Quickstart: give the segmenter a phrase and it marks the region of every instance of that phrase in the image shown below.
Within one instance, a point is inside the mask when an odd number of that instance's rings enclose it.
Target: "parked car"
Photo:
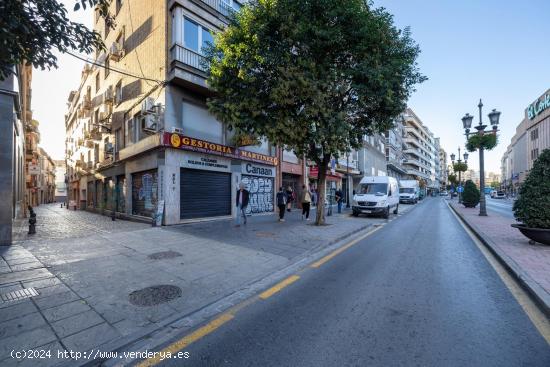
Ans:
[[[504,191],[497,191],[497,192],[494,198],[499,199],[505,199],[506,197],[506,195]]]
[[[490,197],[492,198],[496,198],[495,197],[497,193],[497,190],[492,190],[490,193]]]
[[[448,196],[448,192],[445,190],[444,190],[440,192],[440,196]]]
[[[380,214],[385,218],[389,218],[391,209],[393,208],[393,213],[398,214],[399,198],[399,192],[397,180],[395,178],[387,176],[367,176],[362,178],[357,188],[353,200],[352,211],[354,216],[361,214]]]

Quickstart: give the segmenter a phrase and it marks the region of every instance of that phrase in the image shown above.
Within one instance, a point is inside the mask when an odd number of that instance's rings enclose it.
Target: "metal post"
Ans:
[[[486,206],[485,193],[484,167],[484,148],[480,146],[479,150],[480,168],[480,209],[479,216],[487,216]]]
[[[349,153],[347,153],[347,165],[346,163],[347,171],[347,178],[346,197],[346,208],[350,208],[350,182],[349,163]]]
[[[461,199],[461,192],[459,188],[462,186],[461,177],[461,172],[460,170],[458,171],[459,175],[459,179],[457,191],[458,191],[458,203],[460,204],[462,202]]]

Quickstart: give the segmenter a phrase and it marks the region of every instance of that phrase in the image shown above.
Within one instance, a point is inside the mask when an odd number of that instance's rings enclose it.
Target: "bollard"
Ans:
[[[115,214],[116,216],[115,210],[112,210],[111,215],[112,222],[113,221],[115,221]]]
[[[60,206],[60,208],[63,208],[63,203],[61,203]]]
[[[36,234],[36,227],[35,229],[36,223],[36,212],[35,214],[31,206],[28,207],[30,213],[29,224],[29,230],[28,234]]]

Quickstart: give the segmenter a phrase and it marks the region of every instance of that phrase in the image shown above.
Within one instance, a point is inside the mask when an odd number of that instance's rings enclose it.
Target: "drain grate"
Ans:
[[[257,233],[256,231],[256,236],[259,237],[268,238],[272,238],[276,237],[276,234],[272,232],[266,232],[258,231]]]
[[[35,296],[37,296],[40,294],[35,290],[36,289],[32,287],[1,294],[0,293],[0,298],[2,302],[9,302],[16,301],[28,298]]]
[[[165,303],[182,296],[182,289],[176,286],[170,285],[158,285],[149,287],[139,290],[133,292],[129,294],[129,302],[136,306],[141,306],[145,307],[150,306],[154,306],[160,304]]]
[[[148,256],[149,259],[157,260],[162,259],[166,259],[178,257],[182,256],[182,254],[178,252],[169,250],[171,251],[166,251],[154,253],[149,255]]]

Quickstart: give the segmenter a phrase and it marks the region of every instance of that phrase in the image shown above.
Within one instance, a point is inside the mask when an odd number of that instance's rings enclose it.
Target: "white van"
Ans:
[[[410,203],[415,204],[418,202],[420,190],[419,184],[417,180],[401,180],[399,183],[399,193],[400,193],[399,197],[401,203]]]
[[[385,218],[389,218],[391,208],[394,214],[398,214],[399,198],[399,188],[396,178],[385,176],[364,176],[361,180],[355,191],[352,208],[354,217],[362,213],[367,214],[380,214]]]

